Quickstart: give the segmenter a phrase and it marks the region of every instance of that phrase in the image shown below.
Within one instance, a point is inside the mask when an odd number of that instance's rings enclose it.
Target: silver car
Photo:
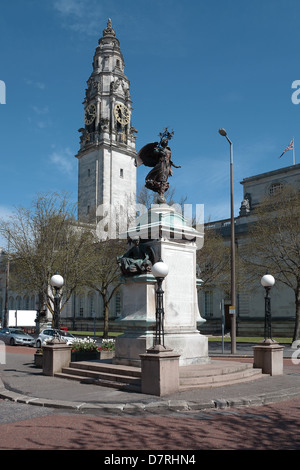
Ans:
[[[3,328],[0,332],[0,341],[2,341],[6,344],[12,345],[12,346],[16,345],[31,346],[31,347],[35,346],[35,339],[31,336],[22,330],[17,328]]]
[[[47,328],[40,333],[36,341],[36,347],[40,349],[42,345],[46,344],[47,341],[53,339],[56,333],[59,337],[64,342],[69,345],[73,343],[76,339],[73,335],[63,330],[56,330],[52,328]]]

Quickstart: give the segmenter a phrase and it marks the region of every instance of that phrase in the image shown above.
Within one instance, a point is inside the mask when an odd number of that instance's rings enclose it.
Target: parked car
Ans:
[[[35,339],[20,328],[4,328],[0,330],[0,340],[4,342],[5,344],[14,345],[24,345],[31,346],[31,347],[35,346]]]
[[[56,332],[58,334],[59,338],[69,345],[76,341],[76,339],[73,335],[66,331],[62,330],[56,330],[52,328],[47,328],[41,332],[36,340],[36,348],[40,348],[44,343],[45,345],[47,340],[52,340]]]

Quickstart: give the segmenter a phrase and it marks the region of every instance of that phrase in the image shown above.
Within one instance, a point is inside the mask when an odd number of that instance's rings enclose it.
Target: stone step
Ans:
[[[139,392],[141,389],[141,370],[135,367],[114,365],[115,364],[89,361],[84,361],[80,362],[71,362],[69,367],[64,367],[61,372],[54,375],[57,377],[80,381],[80,382],[87,384],[98,385],[127,390]]]
[[[217,387],[255,380],[263,376],[261,369],[253,368],[253,363],[243,363],[221,360],[223,361],[210,361],[209,363],[196,365],[180,366],[179,371],[179,378],[180,386],[179,391],[183,391],[198,388],[206,388]],[[63,368],[62,372],[55,374],[55,376],[72,380],[76,380],[87,384],[91,384],[139,392],[141,391],[141,369],[137,367],[133,367],[113,364],[109,362],[85,361],[80,362],[73,362],[67,367]]]
[[[227,361],[222,360],[220,361],[212,361],[206,364],[184,366],[180,367],[180,391],[196,388],[205,388],[222,386],[254,380],[262,377],[262,373],[261,369],[253,368],[253,363],[247,363]]]
[[[211,361],[207,363],[196,365],[189,365],[180,367],[180,377],[194,377],[192,376],[200,377],[198,376],[206,377],[229,374],[246,370],[253,369],[253,363],[247,363],[227,361],[221,360],[223,361]]]
[[[114,364],[108,361],[107,362],[95,361],[81,361],[79,362],[72,362],[69,364],[69,368],[84,369],[82,370],[91,371],[103,372],[111,374],[115,374],[134,377],[141,377],[141,369],[137,367],[127,366]]]
[[[259,369],[248,370],[243,371],[239,371],[232,373],[222,374],[213,376],[187,377],[184,378],[180,377],[180,391],[189,390],[195,388],[207,388],[218,387],[251,381],[262,377],[262,371]]]

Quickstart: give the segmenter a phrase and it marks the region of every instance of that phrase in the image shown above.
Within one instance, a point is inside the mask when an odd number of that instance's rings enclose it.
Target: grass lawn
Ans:
[[[264,339],[263,337],[237,337],[236,340],[237,343],[258,343]],[[75,331],[69,330],[69,332],[75,336],[82,336],[94,338],[94,331]],[[279,343],[284,344],[292,344],[292,338],[286,338],[276,337],[272,338]],[[207,341],[222,342],[222,336],[209,336]],[[109,332],[108,336],[113,339],[123,333],[117,332]],[[103,337],[103,332],[96,331],[95,335],[99,339]],[[231,342],[230,336],[224,336],[224,342]]]
[[[237,337],[236,340],[237,343],[258,343],[264,339],[263,337]],[[277,337],[276,337],[272,340],[279,342],[277,343],[286,344],[291,344],[292,342],[292,338],[288,338],[284,337],[285,338]],[[213,341],[217,342],[218,341],[222,341],[222,337],[220,336],[209,336],[207,341]],[[224,338],[224,342],[231,342],[231,340],[230,336],[225,336]]]
[[[76,331],[69,330],[67,331],[75,336],[80,336],[89,337],[93,338],[95,336],[98,338],[102,338],[103,336],[103,332],[101,332],[97,331],[94,335],[94,331],[80,331],[76,330]],[[113,338],[112,339],[118,336],[123,333],[117,332],[109,332],[108,334],[109,338]]]

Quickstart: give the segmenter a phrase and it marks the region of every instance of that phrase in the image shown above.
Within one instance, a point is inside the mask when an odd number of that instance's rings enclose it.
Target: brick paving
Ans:
[[[178,451],[191,450],[195,451],[206,450],[300,450],[300,439],[298,422],[300,418],[300,398],[258,407],[246,407],[227,411],[214,410],[194,412],[178,412],[171,415],[157,414],[138,416],[106,416],[76,415],[63,412],[52,412],[47,416],[37,417],[0,425],[0,450],[102,450],[106,456],[108,450],[121,451]]]
[[[95,410],[77,411],[54,407],[50,408],[0,400],[0,450],[100,450],[99,458],[111,458],[110,451],[114,451],[114,455],[130,455],[130,451],[139,456],[139,463],[146,464],[149,453],[176,451],[183,455],[185,450],[191,452],[200,464],[199,450],[300,450],[300,438],[298,427],[300,416],[300,393],[291,399],[284,395],[280,396],[280,392],[286,385],[291,386],[292,381],[297,386],[299,377],[299,365],[293,365],[289,359],[284,359],[285,375],[279,378],[269,378],[269,383],[273,383],[278,394],[277,399],[273,397],[270,403],[257,406],[240,406],[206,409],[174,409],[154,407],[152,412],[132,410],[125,413],[117,408],[113,411]],[[23,361],[27,368],[22,369],[16,361],[14,367],[8,367],[6,373],[23,384],[32,379],[28,372],[33,351],[26,348],[13,348],[13,355],[22,353]],[[259,384],[249,383],[240,385],[242,395],[255,389]],[[225,386],[222,392],[225,396],[232,389]],[[65,384],[70,382],[62,380],[59,384]],[[267,379],[258,379],[260,384]],[[239,359],[249,361],[249,358]]]

